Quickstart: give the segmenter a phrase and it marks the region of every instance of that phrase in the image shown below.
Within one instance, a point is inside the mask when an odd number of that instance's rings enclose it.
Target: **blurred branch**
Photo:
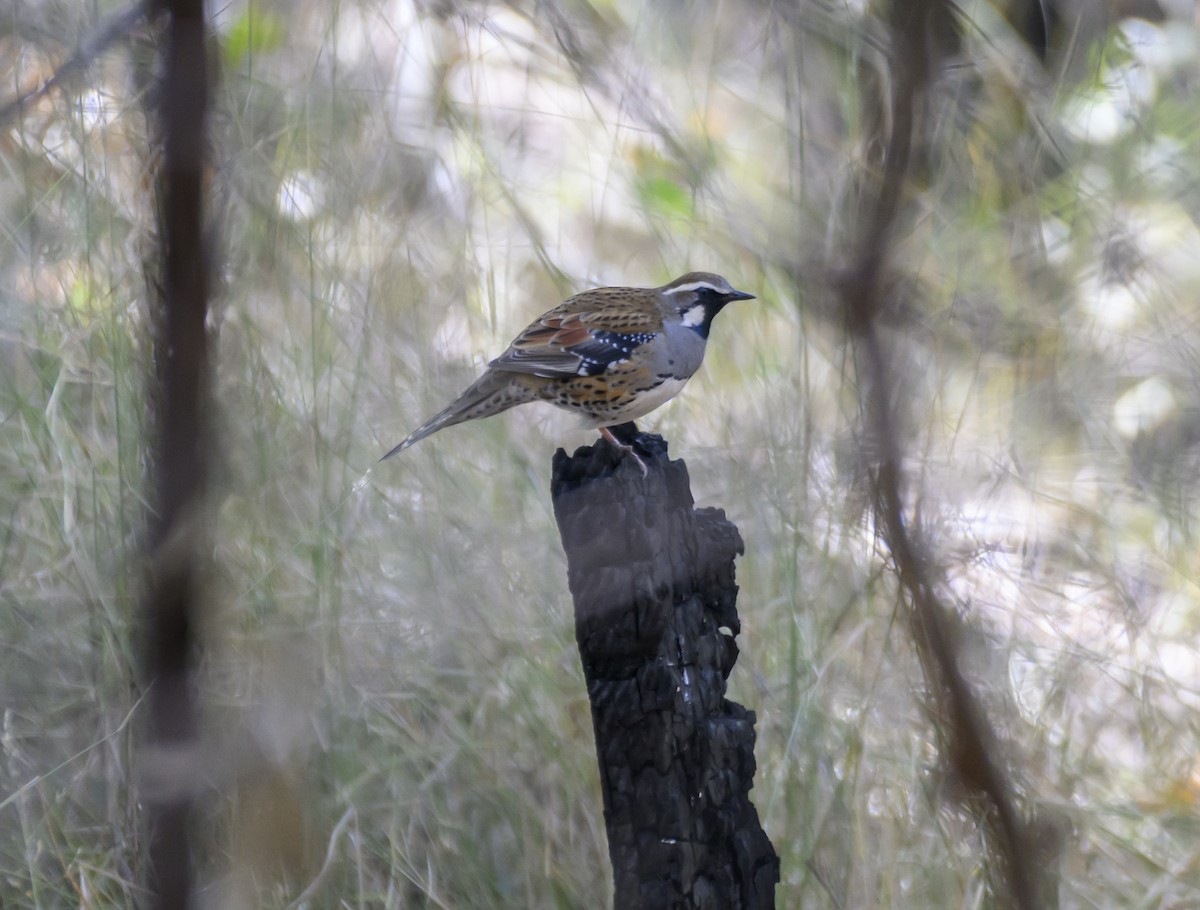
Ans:
[[[1042,906],[1041,876],[1032,839],[1017,809],[1014,784],[993,751],[995,737],[978,698],[960,669],[953,640],[952,614],[936,595],[933,562],[906,523],[902,492],[904,481],[893,396],[904,388],[879,336],[878,323],[885,307],[891,246],[909,177],[915,141],[926,121],[928,94],[933,77],[949,49],[957,46],[958,10],[950,0],[893,1],[891,12],[893,43],[889,134],[882,139],[883,167],[876,183],[867,185],[860,242],[839,287],[847,325],[856,343],[861,395],[876,459],[872,481],[876,513],[910,602],[913,631],[922,665],[946,728],[938,728],[948,757],[961,782],[991,806],[981,812],[984,829],[990,832],[1005,859],[1012,904],[1025,910]]]
[[[92,32],[69,58],[42,84],[19,95],[0,107],[0,126],[19,113],[29,104],[38,100],[63,85],[69,79],[89,66],[112,45],[127,35],[146,18],[164,9],[162,3],[155,0],[143,0],[112,16],[109,21]]]
[[[700,182],[705,170],[702,161],[681,142],[677,124],[672,123],[669,113],[653,100],[652,93],[635,72],[627,66],[614,67],[613,49],[620,44],[606,37],[610,30],[588,4],[575,5],[572,10],[577,16],[590,18],[589,28],[578,28],[557,0],[539,0],[533,5],[538,15],[530,18],[530,23],[553,41],[573,71],[580,86],[586,91],[595,90],[617,107],[651,130],[667,149],[671,158],[684,166],[691,182]],[[619,72],[619,78],[614,78],[614,71]]]
[[[206,330],[208,279],[203,224],[203,163],[208,92],[203,0],[169,0],[159,124],[163,134],[164,156],[160,236],[163,268],[162,300],[150,308],[155,320],[156,412],[157,438],[152,460],[156,513],[149,540],[152,576],[143,611],[147,628],[145,667],[150,686],[150,719],[142,767],[148,839],[149,886],[155,908],[188,907],[193,889],[191,818],[201,763],[193,670],[199,609],[199,575],[206,548],[202,496],[205,478],[204,432],[209,374]]]

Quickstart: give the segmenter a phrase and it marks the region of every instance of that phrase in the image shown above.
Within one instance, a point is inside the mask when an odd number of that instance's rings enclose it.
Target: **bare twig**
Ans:
[[[350,821],[356,817],[356,808],[352,803],[346,809],[332,830],[328,839],[325,857],[321,867],[305,889],[288,906],[290,910],[298,910],[307,906],[320,890],[324,883],[337,858],[337,848],[342,835]]]
[[[908,179],[914,144],[924,121],[928,91],[945,42],[956,26],[957,10],[949,0],[893,0],[891,25],[893,36],[891,109],[891,128],[884,144],[883,170],[868,199],[858,247],[840,289],[848,327],[856,342],[861,393],[876,461],[872,479],[876,513],[910,603],[913,631],[922,665],[945,724],[943,748],[959,779],[991,808],[982,812],[985,831],[990,831],[1005,861],[1012,903],[1025,910],[1041,907],[1040,875],[1031,838],[1017,808],[1014,785],[992,750],[994,737],[981,704],[960,669],[952,641],[950,613],[938,598],[930,560],[906,523],[902,492],[901,447],[893,408],[898,382],[876,326],[883,310],[891,244]]]

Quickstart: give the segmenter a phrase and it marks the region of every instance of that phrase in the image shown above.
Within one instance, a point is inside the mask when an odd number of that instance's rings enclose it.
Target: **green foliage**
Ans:
[[[638,181],[639,199],[649,211],[685,220],[692,212],[690,200],[684,188],[669,178],[660,176],[652,176]]]
[[[251,4],[231,23],[224,35],[223,51],[226,65],[229,70],[236,70],[252,56],[276,50],[282,46],[287,32],[285,23],[282,17],[255,4]]]

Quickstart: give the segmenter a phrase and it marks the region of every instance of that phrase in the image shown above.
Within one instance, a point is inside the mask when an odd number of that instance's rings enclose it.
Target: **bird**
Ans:
[[[539,317],[520,333],[506,350],[490,362],[486,371],[448,406],[413,431],[379,460],[386,460],[436,432],[462,422],[487,417],[525,403],[543,401],[580,414],[586,427],[597,428],[603,437],[636,460],[645,475],[647,466],[630,446],[617,439],[609,428],[643,417],[676,396],[701,365],[713,318],[730,302],[755,299],[754,295],[734,289],[724,277],[708,272],[690,272],[658,288],[604,287],[581,291]]]

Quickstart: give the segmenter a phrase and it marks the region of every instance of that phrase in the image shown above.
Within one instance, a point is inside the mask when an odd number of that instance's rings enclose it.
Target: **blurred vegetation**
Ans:
[[[237,2],[211,9],[221,62],[212,132],[218,418],[210,607],[202,686],[207,715],[205,905],[528,908],[601,906],[611,890],[588,712],[548,487],[550,453],[591,441],[567,416],[534,407],[446,431],[381,466],[375,459],[458,391],[531,318],[575,290],[599,284],[658,284],[690,269],[716,270],[760,297],[719,317],[705,368],[676,402],[644,421],[688,461],[698,502],[725,507],[748,543],[739,567],[743,629],[730,695],[759,713],[755,802],[782,861],[781,907],[993,907],[977,832],[939,758],[895,577],[870,515],[852,358],[832,293],[859,218],[856,173],[875,164],[888,55],[879,13],[861,3],[547,3]],[[1195,538],[1200,472],[1200,118],[1196,4],[1178,0],[1103,18],[1086,4],[1056,3],[1044,61],[995,5],[964,3],[964,35],[938,92],[905,210],[887,342],[899,364],[909,502],[963,621],[962,665],[986,697],[1027,805],[1054,821],[1061,907],[1195,907],[1200,887],[1200,562]],[[133,62],[147,38],[139,35],[4,125],[0,151],[0,906],[133,906],[140,898],[134,741],[142,700],[135,669],[149,367],[144,258],[153,249],[147,133]],[[16,2],[0,24],[0,81],[13,93],[38,85],[118,5]]]

